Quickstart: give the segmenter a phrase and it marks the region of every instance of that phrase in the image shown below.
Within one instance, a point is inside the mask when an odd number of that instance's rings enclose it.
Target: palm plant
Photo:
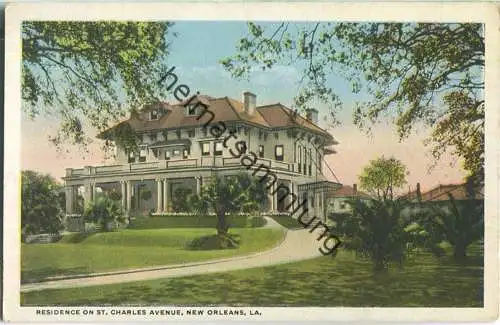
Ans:
[[[373,199],[369,201],[364,201],[357,199],[350,201],[353,208],[353,215],[345,229],[347,235],[352,238],[351,246],[356,250],[358,255],[369,257],[373,262],[373,268],[375,272],[383,271],[387,269],[389,262],[397,262],[401,267],[408,251],[413,248],[414,235],[409,227],[412,223],[411,218],[405,217],[403,211],[407,205],[405,201],[399,200],[381,200]]]
[[[120,204],[107,197],[98,197],[95,201],[91,202],[85,209],[84,214],[84,219],[87,221],[96,223],[101,225],[103,231],[109,231],[111,230],[109,226],[110,222],[116,222],[123,223],[125,220],[124,212]]]

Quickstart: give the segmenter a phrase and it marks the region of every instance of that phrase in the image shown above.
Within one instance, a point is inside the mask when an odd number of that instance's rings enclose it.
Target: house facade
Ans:
[[[349,201],[355,198],[363,200],[367,200],[371,199],[371,196],[357,189],[357,184],[353,184],[353,186],[346,185],[342,185],[339,189],[328,194],[326,198],[327,200],[327,214],[352,213],[352,208]]]
[[[216,98],[199,94],[188,101],[175,104],[161,103],[151,104],[131,113],[128,119],[99,134],[98,138],[114,142],[116,150],[114,165],[88,166],[78,169],[67,168],[64,179],[66,187],[66,214],[75,214],[75,203],[80,195],[86,203],[95,199],[99,192],[114,191],[120,193],[121,202],[127,213],[167,213],[172,211],[172,202],[177,192],[199,194],[202,186],[211,180],[214,175],[233,175],[243,170],[269,181],[269,202],[265,209],[269,212],[291,212],[307,197],[310,213],[325,216],[325,193],[341,185],[327,180],[323,173],[323,156],[335,153],[332,147],[337,143],[332,135],[317,125],[318,112],[311,108],[304,117],[279,103],[270,105],[257,106],[257,96],[246,91],[242,102],[226,97]],[[289,193],[280,196],[280,191]],[[253,160],[253,164],[248,164],[248,160]]]

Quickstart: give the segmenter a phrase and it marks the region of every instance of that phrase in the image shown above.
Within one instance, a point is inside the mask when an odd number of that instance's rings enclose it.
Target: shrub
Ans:
[[[191,250],[210,250],[229,249],[233,249],[238,248],[240,241],[238,235],[233,235],[228,233],[223,235],[215,235],[203,236],[195,239],[191,241],[186,244],[186,249]]]
[[[109,231],[115,228],[111,225],[116,222],[123,223],[125,220],[124,213],[121,206],[117,202],[110,199],[106,197],[98,197],[95,201],[90,203],[86,208],[84,213],[84,217],[85,221],[90,222],[96,223],[100,226],[102,231]]]
[[[190,210],[189,207],[189,198],[192,194],[192,190],[189,188],[180,187],[175,190],[173,194],[174,194],[172,200],[172,210],[175,212],[182,212],[180,211],[186,212]]]
[[[265,218],[260,216],[255,216],[257,217],[250,217],[248,220],[248,226],[252,228],[262,227],[266,225],[267,223],[267,222]]]

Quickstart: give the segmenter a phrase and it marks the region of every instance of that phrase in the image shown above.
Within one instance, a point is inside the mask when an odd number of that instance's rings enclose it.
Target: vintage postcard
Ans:
[[[9,321],[267,321],[492,321],[498,316],[498,144],[499,30],[498,7],[493,4],[391,3],[333,4],[320,3],[16,4],[6,7],[5,157],[3,317]]]

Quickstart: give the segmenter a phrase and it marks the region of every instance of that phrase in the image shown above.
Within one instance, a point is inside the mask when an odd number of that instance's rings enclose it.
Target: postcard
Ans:
[[[6,7],[5,74],[5,112],[3,308],[6,321],[264,321],[486,321],[498,318],[498,138],[499,32],[498,7],[488,3],[390,3],[107,3],[34,3],[12,4]]]

